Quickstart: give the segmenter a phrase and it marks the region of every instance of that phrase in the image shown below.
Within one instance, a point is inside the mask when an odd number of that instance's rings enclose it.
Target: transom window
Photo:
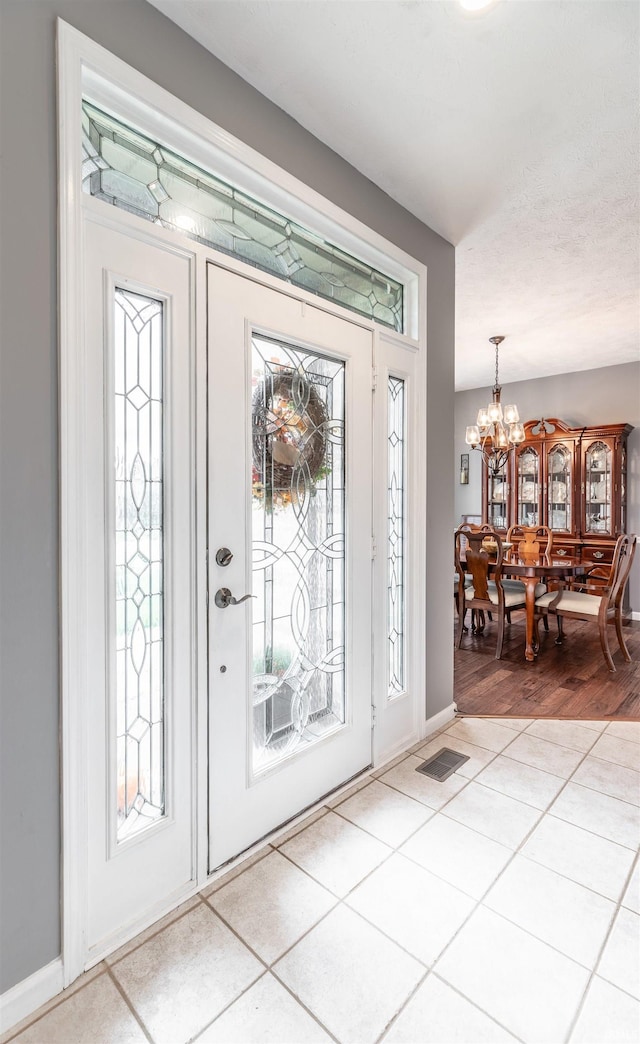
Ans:
[[[404,284],[379,271],[164,146],[104,112],[85,100],[83,104],[83,190],[99,199],[168,228],[179,231],[208,246],[228,254],[384,326],[404,332]]]

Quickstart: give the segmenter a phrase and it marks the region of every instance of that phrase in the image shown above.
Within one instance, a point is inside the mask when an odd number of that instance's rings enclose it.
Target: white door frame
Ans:
[[[371,264],[404,282],[407,336],[374,325],[374,346],[381,338],[415,354],[416,368],[414,438],[416,448],[409,475],[421,495],[414,497],[409,537],[415,581],[407,610],[414,653],[408,725],[385,740],[382,720],[374,748],[378,764],[424,732],[425,636],[426,412],[426,267],[356,219],[216,125],[59,18],[58,27],[59,311],[61,648],[62,845],[62,937],[64,984],[69,985],[84,969],[87,957],[86,779],[85,742],[87,723],[84,701],[90,652],[86,586],[88,546],[87,529],[91,519],[91,479],[82,450],[91,421],[84,391],[85,354],[82,307],[84,284],[83,214],[88,210],[95,219],[149,243],[172,243],[179,253],[195,258],[198,299],[204,302],[204,260],[214,253],[177,233],[168,232],[81,193],[81,102],[84,95],[152,133],[161,127],[160,138],[170,134],[173,147],[252,193]],[[204,309],[194,310],[194,328],[196,336],[196,457],[206,452],[205,400]],[[196,599],[198,643],[193,719],[206,712],[206,592],[200,587]],[[206,534],[204,497],[197,504],[196,576],[206,576]],[[198,876],[194,891],[206,882],[206,807],[197,812]],[[198,730],[197,790],[206,794],[206,729]],[[341,316],[342,309],[297,289],[294,296]],[[252,276],[281,291],[284,283],[252,268]],[[242,274],[248,266],[223,256],[216,261]]]

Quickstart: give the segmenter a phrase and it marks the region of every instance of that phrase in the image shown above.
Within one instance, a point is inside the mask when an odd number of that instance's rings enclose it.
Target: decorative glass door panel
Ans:
[[[496,473],[489,471],[487,479],[488,487],[488,497],[487,520],[496,530],[508,530],[508,493],[507,466],[506,464]]]
[[[539,524],[540,478],[540,460],[538,452],[530,446],[517,456],[517,524],[528,526]]]
[[[585,533],[612,533],[611,515],[612,495],[611,483],[612,451],[602,440],[594,443],[585,451]]]
[[[259,772],[328,735],[345,723],[345,708],[344,493],[344,362],[258,336],[253,338],[251,375],[253,590],[256,603],[253,609],[253,773]]]
[[[208,264],[209,407],[208,412],[209,476],[208,519],[209,569],[209,867],[214,870],[371,763],[372,492],[372,417],[371,384],[373,334],[369,331],[251,279]]]
[[[405,691],[405,580],[404,574],[405,514],[405,426],[406,422],[405,403],[405,380],[389,375],[388,380],[388,423],[387,446],[388,455],[387,488],[387,557],[388,579],[387,636],[389,645],[387,663],[388,682],[387,695],[390,699]]]
[[[568,448],[562,445],[557,445],[550,450],[548,456],[547,495],[547,524],[552,531],[571,532],[573,523],[571,512],[573,476],[571,470],[572,455]]]
[[[115,611],[117,806],[117,842],[136,834],[165,814],[164,633],[163,558],[163,411],[164,329],[163,302],[117,287],[114,296],[114,373]]]

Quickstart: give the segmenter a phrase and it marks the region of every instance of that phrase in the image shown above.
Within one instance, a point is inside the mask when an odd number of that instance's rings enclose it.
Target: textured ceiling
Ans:
[[[640,359],[640,77],[640,7],[635,0],[501,0],[485,12],[469,15],[453,0],[412,2],[376,0],[187,0],[150,1],[235,71],[432,228],[456,245],[456,389],[486,386],[493,382],[492,333],[507,335],[500,357],[501,383]]]

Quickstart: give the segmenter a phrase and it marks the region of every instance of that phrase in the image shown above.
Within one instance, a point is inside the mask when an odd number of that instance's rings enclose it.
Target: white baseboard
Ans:
[[[0,1032],[4,1033],[35,1011],[42,1005],[62,991],[63,987],[63,965],[61,957],[56,959],[20,982],[0,996]]]
[[[454,720],[457,709],[456,705],[453,701],[449,706],[444,709],[422,723],[421,734],[421,738],[425,738],[438,731]]]
[[[631,620],[634,621],[640,621],[640,611],[632,611],[630,615],[631,615]]]

